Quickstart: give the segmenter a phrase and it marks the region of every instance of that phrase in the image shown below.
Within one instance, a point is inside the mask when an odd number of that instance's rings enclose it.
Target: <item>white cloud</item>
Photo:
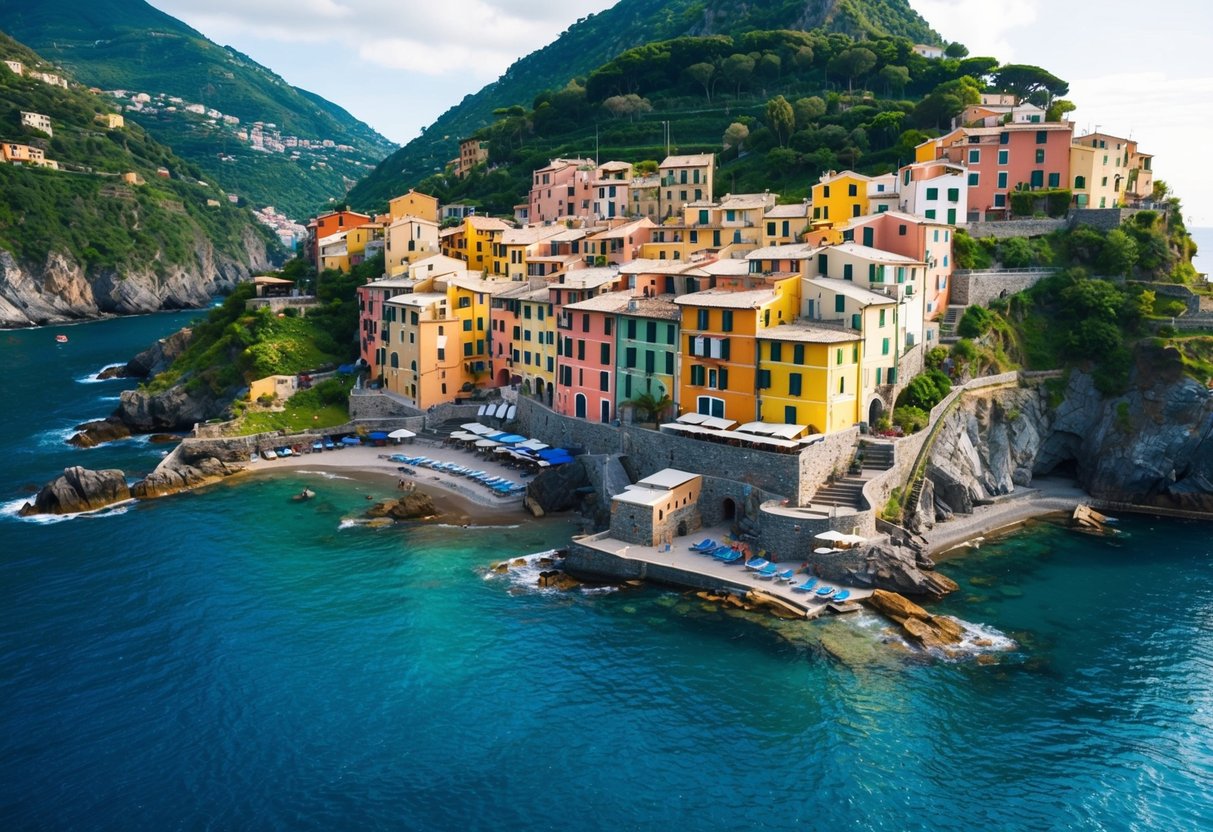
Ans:
[[[998,57],[1004,64],[1014,60],[1014,37],[1009,34],[1014,30],[1029,26],[1037,21],[1040,0],[1020,0],[1014,3],[993,3],[988,0],[913,0],[912,6],[948,41],[959,41],[967,47],[972,55]]]

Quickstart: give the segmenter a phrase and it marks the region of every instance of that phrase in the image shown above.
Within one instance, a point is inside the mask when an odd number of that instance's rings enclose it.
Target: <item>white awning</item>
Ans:
[[[781,438],[790,440],[799,436],[808,426],[800,425],[755,421],[744,424],[736,428],[737,431]]]
[[[716,417],[706,417],[701,424],[705,427],[725,431],[737,424],[735,420]]]
[[[396,439],[401,439],[412,438],[416,436],[416,433],[406,429],[398,429],[388,434],[389,438]]]
[[[683,424],[696,425],[702,424],[709,417],[703,414],[695,413],[687,413],[678,417],[676,421]]]
[[[545,449],[551,446],[534,439],[527,439],[526,441],[517,444],[515,447],[521,449],[527,449],[536,451]]]
[[[498,447],[500,443],[487,439],[481,439],[475,442],[476,447],[483,448]]]
[[[483,436],[489,434],[498,432],[497,430],[478,423],[468,423],[461,425],[462,429],[470,433]]]

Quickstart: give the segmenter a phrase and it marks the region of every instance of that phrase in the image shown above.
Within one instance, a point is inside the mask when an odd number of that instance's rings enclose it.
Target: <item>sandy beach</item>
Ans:
[[[502,496],[466,478],[424,467],[408,466],[416,473],[409,475],[399,472],[400,463],[386,458],[397,453],[412,456],[423,455],[431,459],[453,463],[519,482],[526,482],[521,471],[452,447],[415,444],[383,447],[359,446],[270,460],[259,459],[247,468],[248,474],[269,474],[282,471],[338,473],[384,485],[385,498],[398,496],[397,483],[402,477],[415,482],[418,488],[431,496],[435,503],[449,519],[482,524],[498,522],[516,523],[531,516],[523,508],[522,495]]]
[[[1034,518],[1057,513],[1070,513],[1079,504],[1090,500],[1089,495],[1070,480],[1037,480],[1030,488],[1020,489],[995,503],[976,507],[972,514],[955,516],[952,520],[938,524],[921,536],[927,541],[929,554],[936,556],[961,547],[975,540],[1008,530]]]

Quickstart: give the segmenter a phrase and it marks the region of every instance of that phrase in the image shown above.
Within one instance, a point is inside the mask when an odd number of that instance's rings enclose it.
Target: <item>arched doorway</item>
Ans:
[[[575,416],[584,419],[586,416],[587,404],[587,400],[585,395],[579,392],[575,397]]]
[[[554,385],[549,380],[546,384],[546,404],[550,407],[552,406],[554,394]]]
[[[725,498],[722,504],[721,512],[723,521],[731,521],[735,519],[736,513],[736,502],[731,498]]]
[[[882,417],[885,409],[882,401],[879,397],[875,397],[869,405],[868,416],[868,426],[874,428],[877,423]]]
[[[508,368],[503,368],[498,371],[497,376],[496,386],[503,387],[510,385],[510,373]]]

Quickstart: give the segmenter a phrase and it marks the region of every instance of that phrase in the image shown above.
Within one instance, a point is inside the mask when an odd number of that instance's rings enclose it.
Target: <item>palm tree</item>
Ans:
[[[673,404],[672,400],[665,392],[659,397],[647,391],[636,396],[628,402],[640,413],[649,416],[644,421],[656,421],[663,412]]]

